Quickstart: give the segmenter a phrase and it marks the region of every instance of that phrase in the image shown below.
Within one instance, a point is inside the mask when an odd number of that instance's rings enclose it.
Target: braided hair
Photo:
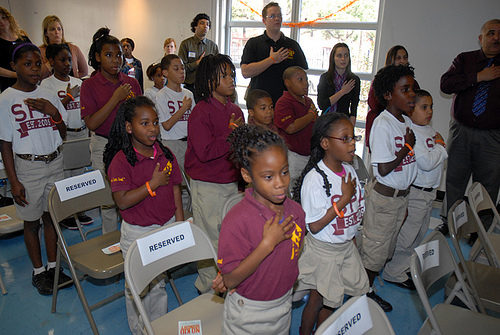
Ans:
[[[409,76],[414,77],[414,68],[410,66],[400,65],[397,66],[393,65],[388,65],[378,71],[373,81],[373,86],[376,97],[380,104],[386,107],[387,103],[385,99],[384,94],[389,92],[393,92],[394,88],[396,84],[402,77]]]
[[[110,29],[106,27],[101,28],[93,35],[92,44],[90,47],[88,58],[89,59],[88,64],[96,70],[100,70],[100,62],[98,62],[95,55],[100,54],[102,49],[104,45],[109,44],[114,44],[119,46],[120,50],[122,49],[120,41],[115,37],[109,34]]]
[[[119,151],[123,151],[128,162],[133,167],[138,160],[131,141],[131,136],[126,130],[126,121],[131,123],[137,108],[144,106],[149,106],[155,109],[155,104],[150,99],[145,96],[137,96],[127,100],[120,105],[110,131],[109,134],[109,139],[104,151],[103,158],[106,174],[114,157]],[[156,141],[162,150],[165,156],[169,160],[173,160],[174,156],[170,150],[166,147],[157,139]]]
[[[230,66],[234,77],[235,67],[228,55],[220,54],[216,55],[209,55],[202,58],[196,71],[195,86],[195,92],[196,100],[199,101],[203,100],[208,101],[212,94],[220,84],[220,75],[224,74],[226,63]]]
[[[331,196],[331,188],[332,186],[329,181],[325,172],[318,167],[318,163],[323,159],[325,152],[321,145],[322,140],[327,136],[336,124],[342,120],[349,120],[348,116],[342,113],[333,112],[321,115],[315,122],[312,130],[311,145],[311,153],[308,162],[297,181],[292,191],[293,199],[300,203],[301,201],[301,189],[304,179],[308,172],[314,168],[323,178],[324,182],[323,188],[324,188],[327,196]]]
[[[278,146],[287,154],[288,150],[282,138],[277,134],[260,126],[254,125],[243,125],[233,130],[228,137],[227,141],[231,144],[229,157],[238,169],[244,168],[251,173],[251,165],[254,157],[273,146]]]

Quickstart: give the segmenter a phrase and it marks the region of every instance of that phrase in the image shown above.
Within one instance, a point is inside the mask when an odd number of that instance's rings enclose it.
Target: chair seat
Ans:
[[[124,262],[122,253],[118,252],[110,255],[104,255],[107,257],[101,257],[103,253],[101,249],[108,247],[120,241],[120,231],[115,231],[91,239],[68,247],[68,251],[75,267],[76,268],[90,275],[91,277],[99,279],[106,279],[121,273],[124,271]]]
[[[24,225],[24,221],[17,218],[16,214],[16,210],[14,205],[10,205],[10,206],[1,207],[0,210],[0,215],[7,215],[12,218],[11,219],[3,221],[0,222],[0,235],[5,234],[6,234],[18,231],[23,230]]]
[[[466,261],[466,264],[473,278],[479,296],[484,305],[485,308],[500,312],[500,269],[473,262]]]
[[[221,334],[222,326],[222,320],[224,305],[224,299],[211,293],[206,293],[184,304],[176,309],[161,317],[151,323],[154,330],[155,334],[178,334],[178,321],[201,320],[201,326],[203,334]],[[211,302],[210,308],[208,308],[207,304]]]
[[[433,311],[443,335],[480,334],[496,334],[500,328],[500,320],[493,317],[472,311],[471,310],[448,304],[438,304],[434,306]],[[424,335],[431,334],[431,329],[429,319],[426,319],[418,333],[418,335]]]

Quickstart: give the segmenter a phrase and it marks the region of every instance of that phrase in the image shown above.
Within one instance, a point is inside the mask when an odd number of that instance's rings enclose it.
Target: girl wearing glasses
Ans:
[[[306,228],[311,233],[306,235],[304,248],[299,263],[298,291],[310,290],[309,299],[303,311],[300,334],[311,334],[314,326],[318,326],[332,314],[334,310],[342,305],[345,294],[352,296],[359,296],[367,293],[369,288],[368,279],[355,244],[354,239],[362,220],[365,206],[360,184],[353,167],[347,163],[352,162],[355,155],[355,142],[361,140],[360,136],[354,136],[354,128],[347,115],[339,113],[327,113],[318,118],[313,128],[311,142],[311,153],[310,158],[293,191],[295,200],[301,203],[306,215]]]

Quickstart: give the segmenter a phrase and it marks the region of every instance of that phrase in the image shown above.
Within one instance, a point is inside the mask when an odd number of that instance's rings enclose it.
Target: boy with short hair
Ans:
[[[414,76],[413,68],[405,66],[394,66],[390,65],[380,70],[375,77],[373,84],[377,98],[386,108],[374,122],[370,139],[370,146],[372,150],[371,161],[375,178],[365,187],[366,210],[364,217],[364,226],[361,236],[360,256],[369,278],[370,290],[367,295],[375,301],[387,312],[393,310],[391,305],[373,292],[372,285],[377,274],[394,252],[397,236],[405,217],[408,201],[409,188],[416,176],[417,166],[413,150],[415,142],[415,136],[411,128],[411,120],[404,113],[411,113],[415,107]]]
[[[385,280],[398,286],[410,290],[415,289],[412,281],[407,274],[409,270],[411,254],[424,238],[429,226],[433,202],[436,197],[436,189],[440,184],[443,168],[443,162],[448,157],[443,137],[430,126],[433,113],[433,101],[430,93],[424,90],[416,90],[415,107],[414,111],[409,114],[413,125],[412,127],[416,135],[416,142],[414,147],[417,166],[417,176],[410,188],[408,199],[408,214],[397,238],[396,248],[391,261],[385,265],[383,276]]]
[[[249,117],[248,124],[258,125],[263,127],[274,132],[278,133],[278,129],[276,127],[273,123],[273,119],[274,113],[273,103],[270,95],[265,90],[255,89],[248,93],[246,100],[246,104],[248,111]]]
[[[288,155],[289,170],[291,181],[290,188],[293,189],[295,181],[301,174],[308,161],[310,153],[310,141],[314,122],[318,115],[318,111],[312,100],[307,96],[308,92],[308,81],[306,71],[302,68],[298,66],[293,66],[286,69],[283,74],[283,78],[287,91],[284,91],[282,97],[278,99],[275,108],[275,113],[274,122],[286,144],[290,151]]]

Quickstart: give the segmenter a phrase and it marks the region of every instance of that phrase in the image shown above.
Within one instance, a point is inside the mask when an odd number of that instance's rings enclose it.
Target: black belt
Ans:
[[[187,136],[179,139],[177,140],[183,141],[187,141]]]
[[[67,131],[76,132],[80,132],[86,129],[86,126],[83,126],[79,128],[67,128]]]
[[[415,188],[426,192],[430,192],[434,190],[434,188],[426,188],[414,185],[415,184],[410,185]]]
[[[408,195],[409,193],[410,188],[403,190],[398,190],[380,183],[377,180],[373,188],[376,191],[380,194],[385,196],[392,197],[403,197]]]
[[[16,154],[19,158],[30,161],[42,161],[48,164],[58,157],[61,152],[63,146],[59,146],[56,151],[52,152],[51,154],[45,155],[24,154]]]

